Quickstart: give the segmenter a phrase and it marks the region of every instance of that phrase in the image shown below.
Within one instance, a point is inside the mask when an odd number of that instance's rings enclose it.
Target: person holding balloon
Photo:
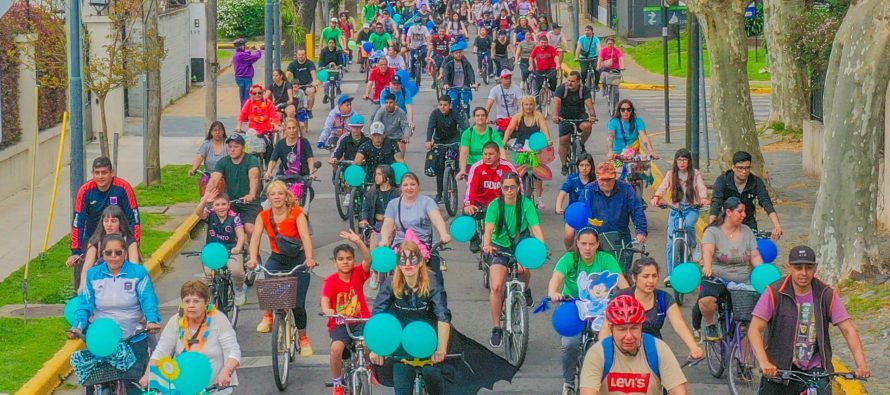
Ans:
[[[482,159],[471,166],[468,172],[467,188],[464,200],[464,213],[471,216],[475,216],[501,195],[501,184],[504,175],[516,172],[515,166],[510,162],[500,157],[500,147],[496,142],[490,141],[484,145]],[[477,244],[475,248],[471,245],[471,251],[478,248],[481,241],[480,235],[474,235],[473,241]]]
[[[571,205],[582,200],[582,195],[586,186],[595,181],[594,167],[595,163],[591,154],[584,152],[578,157],[578,172],[570,175],[563,184],[557,196],[555,211],[556,215],[564,215],[566,212],[566,200],[568,197],[568,205]],[[574,242],[574,229],[567,220],[565,225],[564,236],[564,242],[567,249],[571,248]]]
[[[398,266],[393,275],[380,287],[373,309],[373,315],[388,313],[396,317],[403,326],[419,321],[427,324],[435,328],[437,345],[433,354],[429,357],[434,364],[443,362],[447,353],[451,330],[451,312],[448,307],[446,294],[442,282],[436,279],[437,275],[429,267],[429,252],[423,250],[421,241],[409,230],[406,240],[400,245],[397,262]],[[415,375],[414,368],[397,361],[393,366],[394,388],[397,395],[411,394]],[[436,364],[421,368],[426,392],[430,394],[444,394],[445,382],[440,369]],[[383,357],[372,351],[369,359],[378,366],[383,364]]]
[[[500,347],[503,334],[501,312],[505,294],[505,286],[507,278],[509,259],[496,253],[500,251],[513,253],[520,240],[531,235],[543,243],[545,239],[538,214],[532,201],[521,193],[519,176],[513,172],[503,175],[501,183],[501,196],[491,202],[486,210],[485,224],[482,250],[490,256],[490,306],[493,325],[490,341],[491,347]],[[530,306],[534,303],[529,285],[531,276],[530,271],[519,265],[520,279],[526,284],[525,293],[526,304]]]
[[[369,132],[370,137],[370,141],[360,146],[354,160],[354,164],[360,166],[364,167],[366,173],[365,183],[374,183],[374,173],[373,169],[382,164],[391,165],[396,162],[403,162],[403,157],[400,153],[399,144],[393,139],[387,138],[385,134],[385,127],[382,122],[376,121],[371,124]]]
[[[230,200],[227,194],[221,193],[216,190],[210,190],[202,197],[195,209],[195,215],[207,223],[206,244],[215,243],[221,243],[229,253],[225,265],[231,273],[235,296],[235,305],[242,306],[246,301],[246,293],[244,264],[242,260],[242,252],[246,238],[244,227],[239,214],[231,209]]]
[[[542,113],[536,109],[536,100],[534,96],[524,96],[519,99],[520,111],[512,117],[504,134],[501,156],[505,158],[511,158],[512,162],[516,164],[520,174],[531,170],[534,174],[534,190],[536,194],[533,198],[538,209],[544,209],[543,192],[543,180],[552,180],[552,174],[546,164],[554,159],[552,150],[553,142],[550,134],[548,122]],[[538,133],[542,133],[545,139],[543,145],[536,141],[541,136],[533,136]],[[508,148],[515,153],[512,157],[508,155]]]
[[[171,317],[161,333],[157,346],[152,353],[149,366],[139,383],[142,387],[147,388],[151,378],[152,367],[157,367],[159,372],[166,378],[168,360],[187,352],[196,352],[206,357],[212,371],[210,383],[198,383],[197,387],[202,389],[212,384],[222,387],[238,385],[236,370],[240,365],[241,357],[241,349],[238,343],[235,332],[225,314],[210,303],[211,292],[208,286],[199,280],[192,280],[183,284],[180,291],[181,303],[178,314]],[[177,366],[181,377],[187,379],[197,373],[189,369],[199,367]],[[232,387],[215,393],[220,395],[233,393]],[[179,390],[181,384],[174,382]]]
[[[372,227],[370,245],[376,245],[378,236],[381,231],[385,218],[385,211],[387,206],[390,201],[400,196],[400,189],[396,188],[394,171],[390,165],[386,164],[379,164],[374,171],[374,187],[368,190],[361,209],[361,220],[359,223],[359,228]]]

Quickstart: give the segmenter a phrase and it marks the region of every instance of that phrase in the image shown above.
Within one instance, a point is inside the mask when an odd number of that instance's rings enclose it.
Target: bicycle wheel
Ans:
[[[534,193],[534,178],[530,170],[527,170],[526,174],[521,178],[522,184],[522,191],[524,196],[530,197],[534,196],[533,191]]]
[[[350,195],[350,205],[348,209],[349,228],[358,233],[359,231],[359,227],[358,225],[361,220],[360,215],[361,207],[357,207],[359,202],[361,198],[359,194],[358,188],[353,188],[353,189]]]
[[[551,92],[549,88],[550,87],[541,89],[540,99],[541,101],[541,109],[545,119],[550,118],[551,108]],[[545,84],[549,83],[545,79]]]
[[[612,85],[610,92],[609,91],[610,97],[610,103],[611,113],[613,116],[617,116],[619,97],[619,89],[618,85]]]
[[[720,341],[713,342],[709,341],[705,341],[705,355],[710,373],[714,378],[721,378],[725,369],[724,350],[724,343]]]
[[[759,389],[759,385],[762,377],[762,373],[750,345],[744,346],[733,340],[729,360],[728,381],[731,393],[734,395],[754,395],[758,393]],[[742,349],[747,347],[747,351]]]
[[[328,90],[327,94],[329,98],[329,105],[331,110],[333,110],[336,105],[336,89],[335,85],[333,81],[329,81],[328,86]]]
[[[276,311],[274,315],[271,337],[272,347],[272,367],[276,386],[280,391],[284,391],[287,387],[288,383],[289,363],[290,358],[289,353],[287,322],[286,314],[280,311]]]
[[[342,172],[338,170],[339,171],[334,172],[335,198],[336,207],[337,207],[338,214],[342,220],[347,220],[349,217],[349,207],[343,205],[343,200],[346,189],[342,179]]]
[[[583,147],[581,143],[580,138],[576,137],[574,142],[571,147],[570,154],[571,155],[568,159],[569,163],[568,164],[569,174],[573,174],[578,172],[578,159],[583,151]]]
[[[689,262],[686,258],[686,245],[684,240],[680,239],[681,240],[674,241],[673,249],[674,247],[673,256],[672,267],[669,268],[669,275],[673,269],[679,263]],[[674,289],[674,295],[676,303],[680,306],[683,306],[684,298],[685,294],[679,292]],[[685,258],[682,262],[676,261],[681,258]]]
[[[489,80],[490,74],[488,57],[482,59],[480,71],[482,75],[482,79],[485,85],[489,85]]]
[[[231,324],[232,328],[235,328],[237,324],[240,310],[238,306],[235,303],[235,291],[233,282],[229,280],[225,282],[225,290],[226,300],[223,305],[227,307],[226,314]]]
[[[635,194],[635,195],[639,201],[640,200],[645,210],[647,208],[647,204],[644,199],[643,190],[641,181],[634,181],[632,184]]]
[[[528,333],[529,327],[528,316],[528,312],[524,296],[516,287],[510,292],[514,293],[510,305],[512,320],[511,328],[506,331],[505,351],[508,361],[513,365],[517,367],[521,367],[524,361],[526,355],[528,344]]]
[[[444,188],[443,195],[446,210],[449,216],[454,217],[458,216],[458,188],[456,180],[451,167],[446,166],[444,173]]]
[[[351,394],[356,395],[372,395],[372,387],[370,377],[368,371],[358,371],[353,373],[352,378],[352,383]]]
[[[484,258],[480,256],[480,268],[482,272],[482,284],[485,289],[490,289],[490,276],[489,265],[483,261]]]

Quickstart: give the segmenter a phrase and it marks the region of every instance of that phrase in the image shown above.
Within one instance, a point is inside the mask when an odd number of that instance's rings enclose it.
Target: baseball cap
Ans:
[[[345,94],[341,95],[340,95],[337,100],[337,104],[340,105],[347,102],[351,102],[354,98],[349,96]]]
[[[596,169],[596,176],[598,180],[611,180],[616,178],[616,171],[614,165],[610,162],[601,162]]]
[[[330,17],[330,22],[334,22],[335,23],[339,22],[338,18],[334,17],[332,17],[331,19]]]
[[[233,45],[236,47],[241,47],[245,45],[247,41],[243,38],[239,38],[233,41]]]
[[[510,70],[506,69],[503,69],[500,74],[500,78],[512,77],[512,73]]]
[[[789,264],[807,264],[816,265],[816,255],[813,249],[808,246],[800,245],[792,248],[789,254]]]
[[[372,135],[381,135],[385,134],[385,127],[383,123],[379,121],[375,121],[377,122],[372,123],[370,127],[369,134]]]
[[[349,127],[350,126],[356,126],[360,127],[364,126],[365,122],[365,120],[363,116],[357,113],[353,113],[348,122]]]
[[[371,25],[368,23],[364,23],[363,26],[363,28],[370,28]]]
[[[225,143],[227,144],[230,142],[235,142],[244,146],[245,142],[244,136],[238,133],[232,133],[226,138]]]
[[[402,83],[401,78],[399,75],[394,75],[391,80],[392,84],[393,83],[401,84]]]

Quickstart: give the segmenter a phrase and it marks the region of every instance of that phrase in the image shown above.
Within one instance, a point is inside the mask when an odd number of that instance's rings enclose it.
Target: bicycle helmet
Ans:
[[[372,135],[378,134],[380,135],[384,135],[385,133],[385,127],[383,123],[379,121],[375,121],[377,122],[372,123],[370,127],[369,134]]]
[[[645,310],[639,301],[631,295],[620,295],[611,301],[607,306],[605,314],[606,318],[611,325],[642,324],[645,320]]]
[[[349,120],[348,121],[348,126],[356,126],[361,127],[365,125],[365,121],[364,117],[357,113],[353,113]]]

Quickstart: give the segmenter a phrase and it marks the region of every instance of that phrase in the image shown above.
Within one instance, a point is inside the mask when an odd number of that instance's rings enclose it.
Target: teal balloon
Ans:
[[[763,293],[767,286],[778,280],[782,277],[781,271],[774,265],[770,263],[764,263],[752,269],[751,276],[751,281],[754,288],[758,293]]]
[[[404,163],[396,162],[391,165],[391,169],[393,170],[395,179],[394,180],[396,184],[401,184],[403,176],[410,171],[408,167]]]
[[[530,136],[528,140],[529,148],[534,151],[540,151],[547,148],[548,144],[546,136],[541,132],[535,132]]]
[[[105,357],[111,355],[117,348],[122,338],[122,331],[119,325],[113,320],[109,318],[101,318],[92,322],[88,328],[86,335],[86,343],[88,350],[98,357]]]
[[[351,165],[344,171],[344,177],[347,183],[351,186],[356,187],[360,186],[364,183],[366,176],[365,170],[362,166],[356,165]]]
[[[428,323],[421,321],[416,321],[408,324],[404,329],[402,333],[401,340],[402,346],[407,353],[412,356],[419,359],[425,359],[431,357],[435,352],[438,346],[438,339],[435,329]]]
[[[213,369],[210,360],[204,355],[198,352],[188,351],[179,355],[175,359],[179,367],[180,373],[177,379],[173,382],[178,392],[185,395],[199,394],[210,385],[213,378]]]
[[[365,324],[363,330],[365,341],[369,349],[375,353],[382,356],[386,356],[390,355],[397,350],[401,342],[402,336],[402,326],[398,319],[393,315],[386,313],[382,313],[373,315]]]
[[[229,251],[223,244],[217,242],[213,242],[205,245],[201,253],[202,263],[207,267],[213,270],[220,269],[226,265],[230,256]]]
[[[82,305],[83,299],[79,294],[73,298],[69,300],[66,304],[64,311],[64,316],[69,325],[75,325],[75,316],[77,309]]]
[[[371,254],[372,262],[372,267],[375,271],[383,273],[389,272],[395,268],[397,263],[397,255],[393,249],[389,247],[381,246],[374,249]]]
[[[327,81],[329,76],[329,72],[326,70],[319,70],[317,74],[318,80],[321,81]]]
[[[453,239],[459,242],[467,242],[471,240],[476,233],[476,222],[474,218],[470,216],[464,215],[455,219],[450,226],[450,231]]]
[[[392,16],[393,21],[397,24],[401,23],[402,19],[402,18],[401,14],[396,14]]]
[[[670,280],[672,288],[679,293],[687,294],[696,290],[702,282],[702,273],[698,264],[690,262],[686,262],[676,266],[670,274]]]
[[[531,269],[536,269],[541,267],[547,259],[547,248],[545,244],[536,238],[530,237],[521,241],[517,246],[515,250],[515,256],[518,262],[526,268]]]

